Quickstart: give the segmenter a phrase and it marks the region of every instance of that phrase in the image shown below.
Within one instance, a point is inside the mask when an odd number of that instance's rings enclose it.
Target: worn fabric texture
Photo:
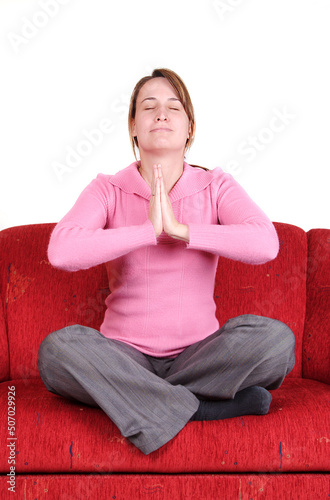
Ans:
[[[224,491],[228,498],[288,498],[288,492],[294,492],[293,498],[310,499],[327,498],[329,494],[329,382],[329,266],[330,230],[316,229],[305,233],[301,228],[281,223],[275,223],[280,243],[280,254],[270,263],[254,266],[219,258],[214,293],[220,327],[229,319],[244,314],[255,314],[280,320],[291,328],[296,338],[296,364],[280,388],[271,391],[273,398],[269,413],[264,416],[248,416],[220,421],[190,422],[169,442],[159,450],[149,455],[144,455],[120,433],[116,426],[102,410],[68,400],[48,392],[40,378],[37,363],[39,345],[49,333],[77,323],[99,330],[104,314],[104,301],[109,293],[106,268],[102,265],[87,270],[70,273],[52,268],[47,258],[47,247],[54,223],[16,227],[0,231],[0,365],[1,415],[8,415],[8,386],[16,388],[16,456],[17,490],[23,498],[93,498],[94,487],[98,498],[185,498],[218,498]],[[0,459],[2,489],[0,498],[6,498],[8,455],[2,452]],[[7,425],[0,426],[1,441],[8,442]]]

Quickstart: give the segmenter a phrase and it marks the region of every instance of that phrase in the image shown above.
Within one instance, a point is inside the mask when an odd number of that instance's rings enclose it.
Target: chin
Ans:
[[[141,148],[142,151],[148,154],[152,154],[152,153],[156,154],[173,153],[178,153],[182,154],[184,153],[185,145],[180,144],[176,144],[170,143],[166,141],[157,141],[157,143],[155,143],[144,148]]]

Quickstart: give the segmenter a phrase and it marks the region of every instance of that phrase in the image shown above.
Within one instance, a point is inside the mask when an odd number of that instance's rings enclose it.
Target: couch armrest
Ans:
[[[0,382],[4,381],[9,379],[9,359],[8,338],[7,331],[2,300],[0,300]]]
[[[0,382],[10,379],[9,345],[7,323],[7,312],[8,284],[9,275],[8,270],[8,263],[7,258],[9,251],[8,241],[6,236],[7,232],[6,230],[0,231]]]
[[[307,233],[308,239],[308,256],[307,279],[306,316],[303,343],[303,377],[317,380],[330,384],[330,276],[330,229],[312,229]]]

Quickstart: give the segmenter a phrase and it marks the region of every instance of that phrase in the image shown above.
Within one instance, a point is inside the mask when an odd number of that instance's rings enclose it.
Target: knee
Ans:
[[[62,341],[63,335],[60,333],[64,330],[59,330],[51,333],[47,335],[41,343],[39,347],[38,356],[38,362],[47,362],[51,358],[58,353],[59,347]]]
[[[56,331],[47,335],[41,343],[39,347],[38,354],[38,368],[39,374],[46,387],[49,392],[55,392],[52,387],[52,373],[55,360],[57,356],[56,353],[58,350],[56,346],[58,336]]]
[[[72,325],[58,330],[51,333],[47,335],[41,343],[39,347],[38,358],[42,360],[53,358],[55,356],[57,357],[59,353],[62,353],[66,351],[72,343],[74,343],[79,335],[81,336],[81,334],[84,328],[79,325]]]
[[[74,327],[71,333],[71,326],[53,332],[47,335],[40,344],[38,352],[38,366],[39,374],[44,381],[52,377],[52,373],[64,366],[67,361],[67,351],[72,338],[72,334],[74,334]]]
[[[278,320],[266,318],[269,322],[267,330],[267,338],[269,347],[269,351],[273,357],[278,359],[278,363],[279,362],[285,361],[287,365],[293,367],[295,363],[295,346],[296,340],[294,334],[290,328],[284,323]]]
[[[77,330],[76,325],[73,325],[53,332],[47,335],[40,344],[38,352],[38,370],[41,378],[49,391],[57,393],[53,388],[59,373],[68,365],[67,352],[69,345]]]
[[[296,341],[295,336],[291,329],[285,324],[281,323],[282,328],[282,332],[280,338],[281,343],[283,347],[283,352],[287,357],[287,366],[288,364],[287,373],[288,373],[292,370],[295,364],[295,349]]]
[[[281,346],[284,350],[295,348],[295,337],[291,329],[284,323],[279,320],[262,316],[249,314],[247,315],[243,315],[228,321],[228,322],[232,328],[232,321],[235,326],[242,327],[249,336],[252,330],[254,332],[258,335],[259,345],[268,345],[275,348]]]
[[[283,347],[284,351],[290,350],[288,351],[294,350],[296,341],[295,336],[291,329],[284,323],[278,320],[273,320],[274,324],[272,333],[274,337],[275,342]]]

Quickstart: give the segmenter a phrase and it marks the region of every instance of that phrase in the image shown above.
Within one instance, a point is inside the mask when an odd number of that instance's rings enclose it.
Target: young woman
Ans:
[[[129,115],[129,129],[133,150],[138,149],[140,159],[114,175],[99,175],[84,190],[71,210],[56,226],[51,236],[48,253],[53,266],[70,272],[105,263],[108,271],[110,294],[106,300],[106,313],[99,331],[79,325],[70,326],[50,334],[42,342],[39,352],[39,371],[48,391],[101,408],[118,427],[122,434],[145,454],[155,451],[174,437],[191,420],[216,420],[251,414],[267,414],[271,400],[269,389],[277,389],[294,365],[294,336],[286,325],[276,320],[253,315],[245,315],[231,319],[219,329],[213,296],[218,255],[252,264],[261,264],[275,258],[278,252],[278,238],[272,223],[231,176],[218,168],[210,171],[185,163],[185,153],[194,140],[195,124],[193,108],[187,89],[177,74],[167,69],[159,69],[138,82],[132,94]]]

